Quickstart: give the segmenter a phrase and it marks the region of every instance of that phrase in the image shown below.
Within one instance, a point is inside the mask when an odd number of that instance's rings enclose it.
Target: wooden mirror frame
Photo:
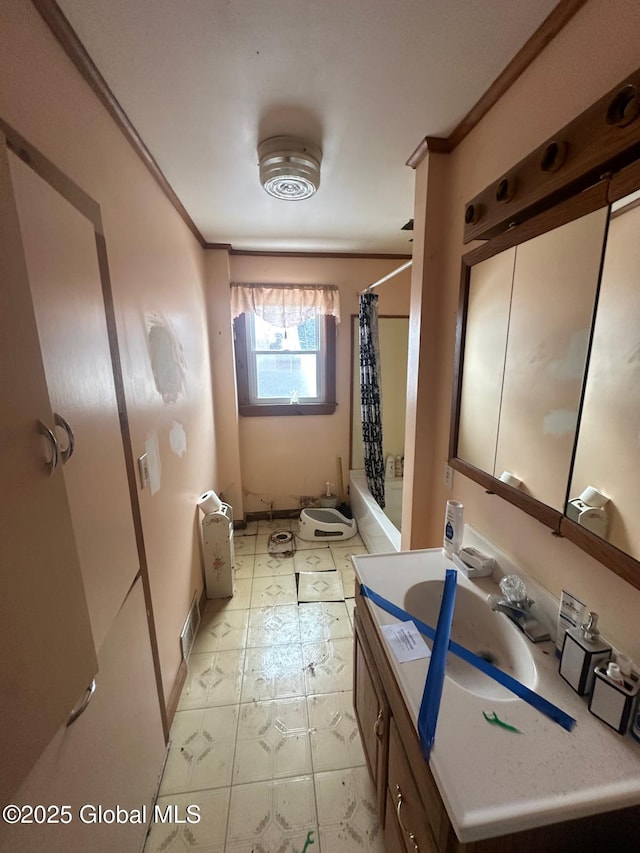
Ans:
[[[625,102],[630,91],[640,100],[640,70],[632,75],[517,165],[497,182],[508,181],[511,186],[524,188],[509,197],[506,207],[513,206],[505,215],[503,199],[497,199],[499,209],[491,210],[486,200],[495,196],[494,183],[465,206],[465,240],[489,238],[485,244],[464,255],[462,261],[460,293],[457,317],[449,455],[451,467],[483,486],[489,494],[497,495],[549,527],[554,535],[566,538],[636,588],[640,589],[640,562],[555,509],[505,483],[457,456],[467,311],[471,268],[476,264],[496,254],[624,197],[640,188],[640,113],[636,113],[623,123],[611,123],[612,109],[625,92]],[[564,145],[565,158],[550,180],[543,174],[544,152],[557,144]],[[468,215],[469,208],[485,212],[487,227],[477,220],[472,222]],[[532,180],[532,166],[536,162],[541,170],[539,181]],[[527,175],[527,182],[517,178],[522,174]]]

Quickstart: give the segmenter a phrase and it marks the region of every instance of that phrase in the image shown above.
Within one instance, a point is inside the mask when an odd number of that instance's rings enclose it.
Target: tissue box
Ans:
[[[596,666],[594,672],[595,676],[593,688],[589,703],[589,711],[620,734],[625,734],[628,730],[634,704],[640,688],[640,682],[624,678],[624,687],[616,684],[606,675],[607,664],[600,666]]]

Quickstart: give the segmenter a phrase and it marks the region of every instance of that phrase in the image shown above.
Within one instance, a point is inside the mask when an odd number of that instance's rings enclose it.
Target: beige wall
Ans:
[[[589,1],[451,155],[429,155],[416,171],[416,257],[412,287],[412,307],[422,308],[420,329],[414,328],[419,315],[412,316],[413,343],[410,347],[411,376],[415,377],[408,404],[414,423],[422,420],[421,429],[412,429],[418,440],[421,433],[433,443],[433,458],[428,460],[416,439],[415,455],[406,474],[412,475],[412,508],[405,503],[403,547],[415,547],[436,546],[441,542],[445,499],[457,498],[465,504],[465,519],[480,529],[557,596],[563,587],[571,590],[601,614],[602,632],[640,661],[640,637],[636,629],[640,612],[640,593],[568,542],[551,536],[550,530],[456,472],[451,492],[445,489],[442,473],[448,450],[451,392],[461,253],[469,249],[462,244],[464,204],[471,198],[640,65],[640,10],[636,3],[623,0]],[[434,358],[438,364],[437,376],[430,372]],[[424,311],[424,303],[431,303],[431,314]],[[420,526],[418,514],[429,524]]]
[[[240,459],[239,426],[236,380],[233,358],[233,344],[229,286],[230,282],[229,253],[225,250],[209,250],[205,254],[212,387],[213,391],[217,462],[217,477],[212,486],[222,499],[233,507],[235,520],[242,519],[244,514],[244,506]]]
[[[179,635],[193,592],[202,588],[195,502],[200,491],[217,483],[204,285],[204,253],[134,152],[70,62],[32,5],[24,0],[7,0],[3,3],[0,51],[0,115],[101,205],[115,303],[134,456],[144,452],[146,442],[157,443],[159,488],[153,496],[149,489],[139,493],[165,697],[172,691],[180,661]],[[150,314],[172,329],[184,359],[184,388],[174,402],[164,402],[154,382],[147,345],[146,323]]]
[[[348,484],[350,429],[351,334],[350,315],[358,313],[358,294],[370,284],[402,264],[402,260],[382,260],[351,258],[298,258],[232,255],[230,261],[232,282],[334,284],[339,286],[342,322],[338,325],[336,379],[337,411],[329,416],[277,417],[245,417],[239,419],[239,441],[245,512],[267,511],[272,501],[274,509],[296,509],[301,495],[320,496],[328,480],[339,488],[338,457],[342,458],[344,486]],[[377,288],[380,314],[408,314],[409,270]]]
[[[429,542],[429,520],[432,514],[432,492],[447,457],[446,445],[439,449],[436,442],[437,414],[434,407],[438,400],[438,391],[445,370],[445,382],[450,381],[448,359],[441,363],[439,318],[443,296],[443,264],[448,233],[446,213],[450,204],[448,175],[449,161],[445,154],[429,153],[421,168],[416,171],[414,227],[414,258],[411,277],[405,441],[405,457],[402,512],[402,550],[426,547]],[[448,410],[442,397],[442,419]]]

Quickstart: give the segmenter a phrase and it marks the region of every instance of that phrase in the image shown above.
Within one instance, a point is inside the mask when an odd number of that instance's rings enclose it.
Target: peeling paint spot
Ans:
[[[156,388],[165,403],[175,403],[180,395],[185,393],[184,379],[187,367],[181,344],[169,321],[157,314],[147,314],[146,320],[148,349]]]
[[[186,454],[187,448],[187,440],[186,433],[182,424],[174,420],[169,435],[170,445],[173,452],[181,458]]]
[[[156,493],[160,488],[161,484],[161,462],[157,434],[155,431],[147,435],[145,443],[145,449],[148,459],[150,486],[150,490],[152,495]]]
[[[547,368],[549,373],[558,379],[563,380],[581,380],[583,376],[587,349],[588,345],[589,333],[589,329],[583,329],[575,332],[571,335],[564,358],[550,361]]]
[[[548,413],[545,417],[543,423],[543,432],[547,434],[559,435],[574,434],[577,426],[577,411],[565,409],[557,409]]]

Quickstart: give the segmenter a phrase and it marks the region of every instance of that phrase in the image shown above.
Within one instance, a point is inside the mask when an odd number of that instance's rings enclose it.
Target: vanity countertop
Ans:
[[[589,712],[587,697],[579,697],[559,675],[554,642],[528,643],[537,669],[535,691],[578,720],[570,733],[519,698],[500,687],[503,698],[486,698],[471,692],[449,678],[445,679],[430,766],[449,816],[460,841],[468,842],[640,804],[640,745],[629,736],[618,735]],[[439,548],[401,553],[361,555],[353,558],[358,581],[402,608],[406,590],[426,580],[443,580],[446,568],[455,568]],[[427,658],[399,664],[385,641],[379,626],[399,621],[367,599],[366,602],[404,699],[416,726],[428,664]],[[493,578],[470,580],[458,571],[457,584],[473,589],[482,597],[500,591]],[[496,712],[499,718],[518,729],[521,735],[487,723],[482,713]],[[495,618],[508,620],[503,614],[495,613]]]

